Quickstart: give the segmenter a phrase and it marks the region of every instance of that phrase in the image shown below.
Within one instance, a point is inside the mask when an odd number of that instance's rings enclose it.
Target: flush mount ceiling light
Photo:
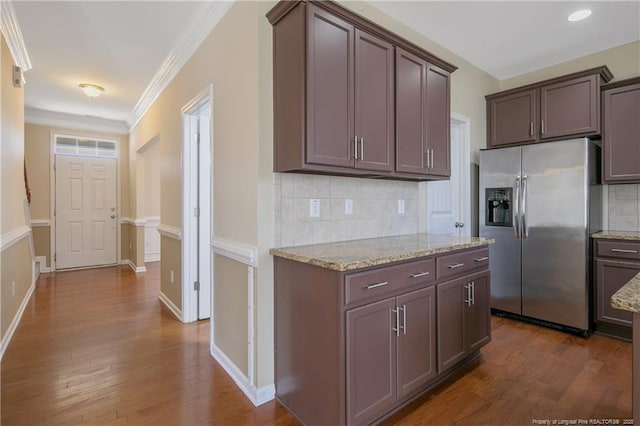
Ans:
[[[79,86],[88,97],[95,98],[101,95],[101,93],[105,91],[106,90],[102,87],[94,84],[82,83],[83,84],[79,84]]]
[[[568,21],[573,22],[579,21],[585,19],[591,15],[592,11],[589,9],[582,9],[584,10],[579,10],[569,15],[567,19]]]

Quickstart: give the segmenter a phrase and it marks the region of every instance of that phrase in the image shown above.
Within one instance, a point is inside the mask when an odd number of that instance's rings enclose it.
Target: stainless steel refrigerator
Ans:
[[[584,138],[486,150],[480,151],[479,208],[479,228],[481,237],[495,238],[496,242],[490,246],[491,306],[494,311],[505,313],[563,328],[586,335],[591,327],[590,310],[590,233],[601,229],[601,189],[599,182],[600,149],[596,142]]]

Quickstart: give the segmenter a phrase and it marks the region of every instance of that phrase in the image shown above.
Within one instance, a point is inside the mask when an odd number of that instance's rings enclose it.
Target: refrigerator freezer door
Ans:
[[[521,158],[521,147],[512,147],[493,150],[480,151],[480,179],[479,232],[481,237],[491,238],[495,239],[495,244],[490,244],[491,292],[491,308],[521,315],[521,240],[516,237],[513,226],[493,226],[487,225],[487,219],[488,207],[485,195],[488,188],[514,188],[512,194],[516,193],[514,186],[517,178],[520,174]],[[515,203],[512,203],[511,209],[516,209]],[[512,223],[519,223],[519,221],[512,221]]]
[[[522,153],[522,168],[523,178],[527,183],[523,185],[524,223],[522,246],[522,315],[585,330],[589,328],[588,317],[587,247],[589,182],[588,177],[588,151],[590,142],[586,139],[581,139],[524,146]]]

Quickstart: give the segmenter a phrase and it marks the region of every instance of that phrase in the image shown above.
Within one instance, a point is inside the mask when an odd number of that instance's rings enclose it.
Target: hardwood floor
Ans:
[[[275,400],[255,408],[209,355],[209,322],[182,325],[158,300],[159,264],[148,264],[148,273],[135,275],[128,266],[42,275],[27,309],[2,361],[1,370],[1,425],[57,424],[162,425],[293,425],[299,423]],[[482,350],[484,357],[464,372],[387,420],[385,424],[416,425],[476,424],[531,425],[533,420],[622,419],[631,417],[631,343],[597,335],[585,339],[507,319],[493,317],[493,341]]]

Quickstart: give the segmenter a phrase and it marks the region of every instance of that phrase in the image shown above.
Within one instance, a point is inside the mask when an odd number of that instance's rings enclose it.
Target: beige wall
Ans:
[[[13,59],[3,36],[1,36],[0,69],[0,132],[0,239],[4,240],[7,234],[25,226],[23,203],[25,192],[23,174],[24,152],[24,88],[14,88],[12,82],[12,73]],[[4,339],[8,328],[15,317],[32,284],[31,258],[28,238],[23,238],[0,252],[0,338]]]
[[[7,330],[17,313],[27,294],[32,283],[32,274],[28,239],[24,238],[3,251],[0,257],[0,270],[1,290],[0,299],[2,304],[1,308],[0,329],[0,337],[4,339]]]
[[[50,254],[51,250],[50,241],[50,226],[39,226],[37,227],[32,227],[33,238],[34,242],[34,250],[36,256],[44,256],[46,259],[46,266],[50,268],[51,262],[50,263],[51,258]]]
[[[565,62],[508,79],[500,81],[500,90],[505,90],[524,85],[603,65],[607,65],[614,76],[614,81],[634,77],[640,75],[640,41],[638,41]]]
[[[181,279],[182,275],[181,254],[181,242],[165,236],[161,236],[161,248],[162,258],[160,263],[162,280],[161,287],[161,292],[181,310],[182,298]],[[170,282],[171,271],[173,271],[174,279],[173,283]]]
[[[247,345],[248,337],[247,309],[238,309],[239,306],[246,305],[248,297],[247,292],[247,278],[248,274],[246,265],[219,255],[214,255],[215,282],[213,311],[219,320],[214,322],[214,343],[226,356],[233,360],[237,367],[246,375],[248,374],[248,349]],[[232,323],[235,327],[228,327]]]
[[[131,243],[130,240],[129,224],[124,222],[121,226],[121,259],[125,260],[130,258],[130,250],[129,248]]]

